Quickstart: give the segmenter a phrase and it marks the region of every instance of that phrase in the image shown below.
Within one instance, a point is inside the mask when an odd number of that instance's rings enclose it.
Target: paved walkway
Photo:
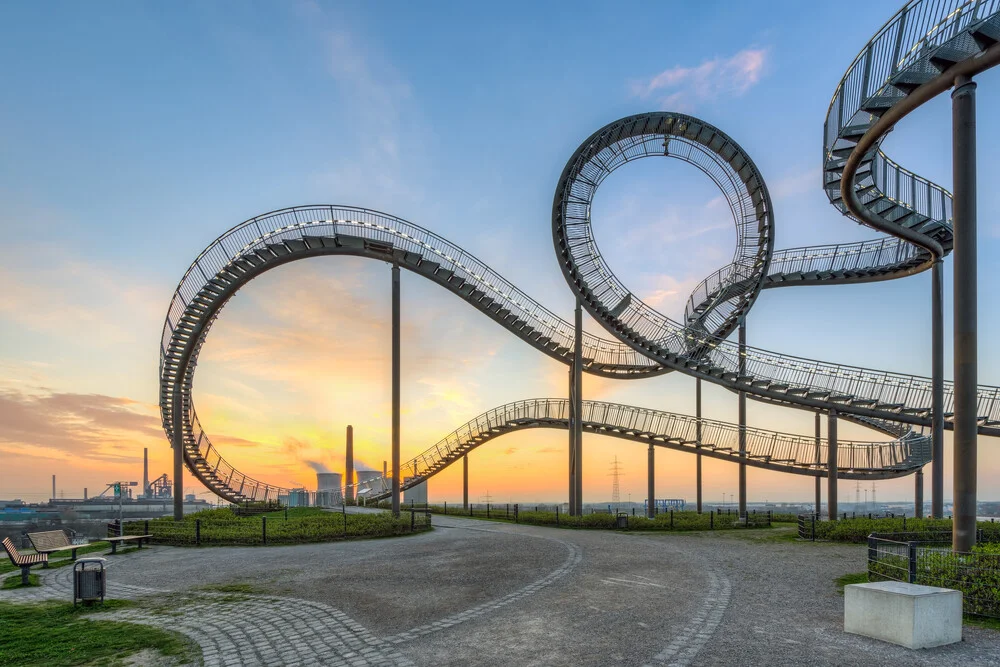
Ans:
[[[399,539],[278,547],[214,548],[155,548],[109,558],[109,597],[140,600],[140,607],[93,615],[172,629],[188,635],[201,646],[206,665],[708,665],[726,664],[939,665],[1000,664],[1000,633],[967,627],[963,644],[916,653],[842,632],[842,601],[833,585],[836,576],[864,569],[864,547],[789,543],[762,539],[766,532],[647,535],[528,527],[435,516],[435,531]],[[71,599],[71,568],[42,569],[43,587],[0,592],[0,600]],[[236,583],[253,587],[253,595],[199,589]]]

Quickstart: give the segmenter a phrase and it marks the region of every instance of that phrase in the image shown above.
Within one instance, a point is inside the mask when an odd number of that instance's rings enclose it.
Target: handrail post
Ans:
[[[907,542],[908,548],[908,583],[915,584],[917,577],[917,542],[913,541]]]

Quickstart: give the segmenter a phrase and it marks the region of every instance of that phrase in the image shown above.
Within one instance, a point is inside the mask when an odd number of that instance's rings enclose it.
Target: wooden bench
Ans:
[[[115,554],[119,543],[125,543],[134,541],[138,543],[138,548],[141,549],[143,540],[150,541],[152,537],[152,534],[148,534],[144,535],[129,535],[105,538],[104,541],[110,542],[112,550],[111,553]]]
[[[48,554],[20,554],[9,537],[2,540],[3,546],[12,563],[21,569],[22,585],[29,585],[29,572],[31,566],[40,564],[47,565],[48,558]]]
[[[60,530],[32,533],[28,533],[28,538],[37,553],[42,554],[50,554],[62,551],[71,551],[71,560],[75,561],[77,557],[77,550],[81,545],[75,545],[71,544],[65,532]],[[47,562],[44,567],[48,567]]]

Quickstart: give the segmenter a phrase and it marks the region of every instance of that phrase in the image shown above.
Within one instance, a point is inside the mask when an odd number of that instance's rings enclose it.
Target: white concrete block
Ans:
[[[844,590],[845,598],[844,628],[846,632],[862,635],[914,649],[934,647],[962,641],[962,593],[956,590],[892,581],[847,585]]]

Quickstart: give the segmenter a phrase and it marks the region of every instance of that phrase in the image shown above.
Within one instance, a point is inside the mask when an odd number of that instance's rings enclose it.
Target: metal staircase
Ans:
[[[936,253],[946,253],[952,245],[950,193],[890,161],[869,131],[881,116],[919,91],[948,65],[997,54],[1000,1],[919,1],[909,2],[859,54],[835,92],[824,128],[824,189],[838,210],[891,236],[873,241],[773,251],[774,221],[766,184],[750,158],[733,139],[708,123],[683,114],[660,112],[635,115],[609,124],[587,139],[569,160],[557,186],[551,217],[556,256],[573,293],[614,338],[583,334],[583,371],[623,379],[643,378],[677,370],[762,400],[800,408],[831,410],[897,438],[890,443],[858,443],[859,460],[842,448],[842,476],[893,476],[914,470],[923,459],[924,437],[904,427],[931,425],[931,379],[799,358],[755,348],[741,348],[726,338],[750,310],[761,289],[808,284],[840,284],[897,278],[928,269]],[[245,476],[223,459],[201,427],[191,398],[199,351],[214,320],[232,295],[258,274],[291,261],[321,255],[353,255],[395,263],[444,287],[544,354],[569,365],[573,358],[574,325],[552,313],[469,253],[417,225],[373,210],[342,206],[308,206],[280,210],[251,219],[227,231],[200,254],[182,278],[169,307],[161,338],[160,403],[164,429],[171,442],[180,441],[187,467],[214,492],[230,501],[273,499],[285,490]],[[738,234],[733,261],[704,280],[689,298],[683,323],[674,322],[647,305],[621,283],[601,256],[590,227],[590,203],[599,185],[613,170],[632,160],[657,156],[684,160],[702,170],[718,185],[732,211]],[[638,432],[615,421],[585,417],[586,429],[692,451],[690,439],[669,430],[667,420],[693,419],[632,407],[663,426]],[[565,427],[554,412],[563,400],[515,402],[536,411],[523,418],[508,418],[463,440],[468,448],[525,425]],[[813,439],[801,438],[803,445],[771,453],[760,445],[746,464],[817,476]],[[978,387],[979,433],[1000,436],[1000,387]],[[425,477],[455,459],[458,450],[413,463],[411,477]],[[721,426],[701,453],[732,458]],[[952,411],[952,386],[945,383],[945,414]],[[591,413],[611,404],[586,402]]]
[[[621,404],[584,400],[582,418],[584,431],[685,451],[734,462],[741,462],[738,449],[739,427],[734,424],[705,419],[701,419],[701,439],[698,438],[698,421],[695,417]],[[569,400],[564,398],[518,400],[487,411],[457,429],[437,443],[401,466],[404,490],[425,481],[479,446],[508,433],[531,428],[568,429]],[[891,442],[838,442],[838,479],[886,479],[909,474],[930,460],[930,440],[928,436],[911,433]],[[818,445],[814,438],[747,427],[747,465],[798,474],[826,476],[827,441],[823,438]],[[359,487],[371,501],[388,497],[391,485],[380,477]]]

